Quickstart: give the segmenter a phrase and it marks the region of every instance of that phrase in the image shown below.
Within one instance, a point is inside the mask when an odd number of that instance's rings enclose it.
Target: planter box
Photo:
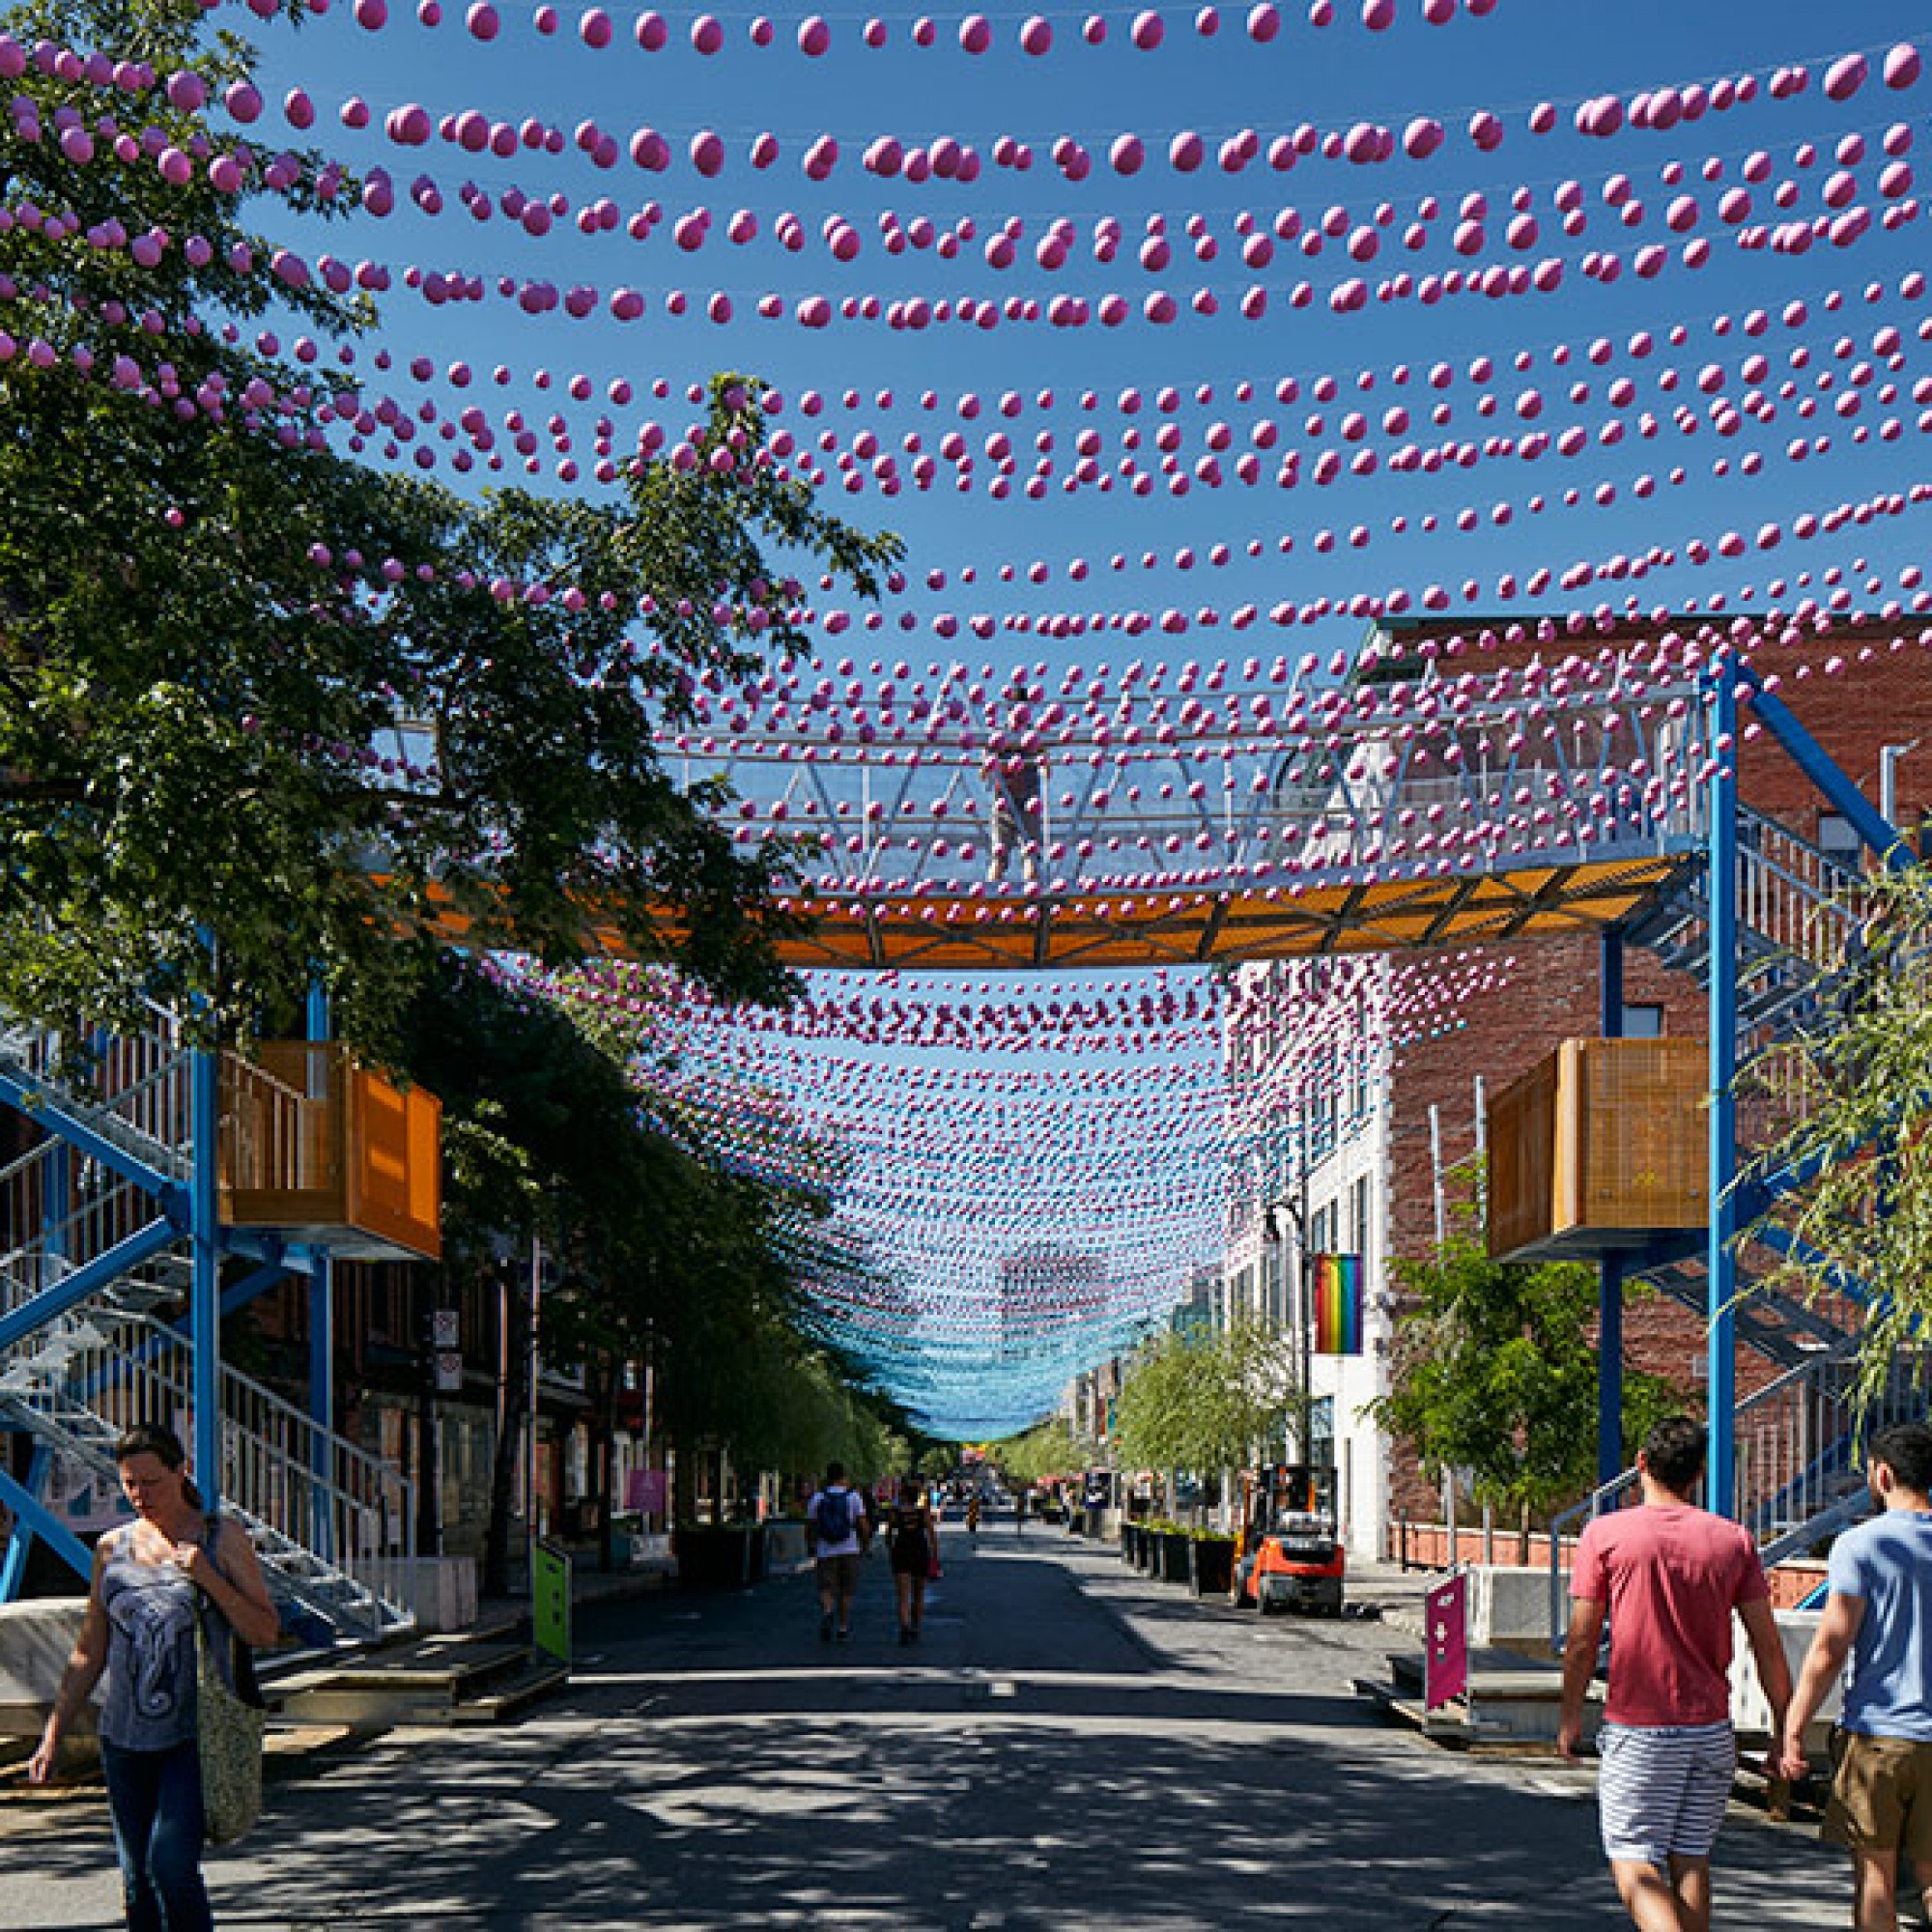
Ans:
[[[361,1579],[391,1602],[400,1604],[412,1610],[423,1634],[459,1631],[474,1626],[478,1616],[478,1574],[474,1557],[378,1558],[358,1566]]]
[[[679,1583],[686,1588],[720,1588],[742,1587],[753,1581],[753,1532],[747,1527],[683,1526],[673,1532],[672,1547],[677,1560]]]
[[[0,1737],[24,1739],[39,1736],[53,1703],[85,1613],[85,1598],[36,1599],[0,1606]],[[70,1736],[92,1735],[96,1716],[96,1696],[91,1694],[75,1717]]]
[[[1203,1540],[1190,1543],[1192,1561],[1190,1584],[1195,1597],[1226,1597],[1232,1589],[1236,1546],[1232,1540]]]
[[[1182,1533],[1163,1533],[1158,1540],[1158,1576],[1160,1580],[1187,1585],[1192,1575],[1191,1540]]]
[[[763,1524],[766,1575],[790,1574],[808,1566],[810,1560],[806,1528],[803,1522],[781,1520]]]
[[[1702,1228],[1708,1220],[1708,1054],[1705,1042],[1692,1038],[1572,1039],[1492,1100],[1486,1123],[1490,1161],[1489,1251],[1497,1260],[1592,1258],[1619,1248],[1643,1246],[1657,1232]]]

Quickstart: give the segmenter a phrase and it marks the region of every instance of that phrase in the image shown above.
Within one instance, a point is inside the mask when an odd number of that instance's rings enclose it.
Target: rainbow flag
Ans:
[[[1313,1351],[1329,1355],[1357,1355],[1363,1351],[1363,1261],[1360,1255],[1321,1253],[1312,1257],[1314,1274],[1313,1291]]]

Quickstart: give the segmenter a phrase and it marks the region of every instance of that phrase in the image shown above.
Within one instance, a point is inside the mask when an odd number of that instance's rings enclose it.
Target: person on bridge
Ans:
[[[1654,1427],[1636,1460],[1643,1505],[1594,1519],[1578,1540],[1572,1581],[1573,1610],[1565,1654],[1558,1743],[1566,1757],[1577,1755],[1584,1705],[1607,1611],[1612,1634],[1598,1782],[1602,1838],[1621,1900],[1639,1932],[1708,1932],[1711,1912],[1710,1859],[1734,1781],[1737,1757],[1728,1681],[1734,1609],[1743,1622],[1777,1731],[1790,1699],[1790,1677],[1755,1543],[1743,1527],[1697,1507],[1690,1498],[1705,1468],[1708,1437],[1700,1423],[1675,1416]]]
[[[79,1634],[27,1776],[38,1785],[53,1775],[63,1736],[104,1671],[107,1683],[99,1723],[101,1759],[130,1932],[207,1932],[213,1922],[201,1867],[205,1832],[202,1776],[197,1740],[197,1619],[205,1603],[252,1649],[270,1645],[279,1634],[279,1622],[247,1534],[232,1518],[208,1513],[186,1470],[184,1445],[166,1426],[142,1423],[114,1445],[121,1482],[136,1520],[99,1537]]]
[[[915,1643],[920,1639],[927,1582],[939,1572],[938,1530],[919,1478],[910,1475],[899,1483],[896,1500],[889,1518],[886,1530],[896,1595],[901,1646]]]
[[[1910,1859],[1920,1895],[1932,1906],[1932,1428],[1916,1422],[1883,1431],[1872,1443],[1866,1481],[1882,1514],[1842,1534],[1831,1548],[1827,1603],[1786,1715],[1776,1775],[1794,1779],[1805,1774],[1804,1730],[1850,1659],[1841,1721],[1842,1742],[1823,1828],[1825,1838],[1850,1849],[1854,1873],[1854,1925],[1858,1932],[1893,1932],[1900,1856]]]
[[[807,1511],[808,1537],[815,1559],[816,1579],[821,1609],[820,1637],[823,1642],[849,1638],[851,1612],[865,1553],[869,1547],[871,1528],[863,1496],[848,1484],[841,1462],[829,1463],[824,1482],[811,1498]]]

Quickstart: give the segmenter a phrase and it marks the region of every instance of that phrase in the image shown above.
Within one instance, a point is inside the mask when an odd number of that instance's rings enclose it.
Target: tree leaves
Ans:
[[[1258,1317],[1244,1316],[1212,1334],[1165,1333],[1135,1360],[1120,1396],[1117,1426],[1122,1455],[1130,1464],[1208,1474],[1246,1463],[1277,1442],[1302,1393],[1292,1338],[1286,1330]]]
[[[262,311],[267,245],[199,166],[180,185],[104,145],[85,167],[11,117],[0,128],[0,192],[56,219],[14,222],[0,238],[0,283],[52,356],[0,368],[0,1004],[42,1017],[129,1017],[148,995],[194,996],[209,1027],[242,1032],[295,1007],[317,972],[332,982],[342,1033],[381,1052],[431,938],[453,923],[468,943],[568,961],[604,940],[681,968],[732,997],[781,996],[776,865],[747,852],[662,768],[654,735],[700,676],[745,674],[807,642],[791,622],[792,570],[825,571],[872,595],[899,546],[842,525],[766,461],[759,384],[733,374],[716,380],[695,465],[639,464],[620,497],[589,503],[503,490],[479,500],[360,466],[331,441],[364,402],[316,349],[221,324]],[[165,0],[70,0],[15,13],[29,38],[148,51],[153,84],[117,89],[117,115],[216,157],[237,144],[223,123],[171,104],[164,78],[176,67],[241,78],[248,49],[225,36],[211,49],[195,7]],[[249,161],[248,190],[266,205],[346,209],[355,191],[319,154]],[[369,319],[356,302],[312,287],[277,297],[326,336],[352,337]],[[18,81],[48,126],[63,108],[97,117],[95,91],[31,68]],[[111,227],[174,238],[145,269],[125,248],[85,243]]]
[[[1598,1355],[1589,1338],[1599,1310],[1596,1269],[1578,1263],[1513,1264],[1491,1261],[1465,1206],[1450,1237],[1429,1259],[1399,1261],[1394,1269],[1411,1303],[1399,1319],[1392,1389],[1372,1409],[1381,1426],[1413,1441],[1431,1474],[1451,1468],[1467,1471],[1476,1499],[1517,1514],[1541,1513],[1588,1492],[1596,1480]],[[1638,1441],[1654,1421],[1679,1404],[1675,1390],[1661,1378],[1632,1371],[1624,1377],[1625,1439]]]
[[[1837,983],[1823,987],[1798,1036],[1775,1048],[1746,1074],[1754,1110],[1782,1126],[1746,1172],[1746,1183],[1807,1177],[1776,1197],[1743,1236],[1776,1236],[1778,1254],[1757,1246],[1752,1259],[1767,1262],[1761,1285],[1812,1299],[1847,1296],[1863,1305],[1847,1313],[1858,1333],[1858,1389],[1862,1406],[1885,1393],[1901,1367],[1921,1374],[1927,1319],[1932,1316],[1932,875],[1921,866],[1866,880],[1870,910]]]

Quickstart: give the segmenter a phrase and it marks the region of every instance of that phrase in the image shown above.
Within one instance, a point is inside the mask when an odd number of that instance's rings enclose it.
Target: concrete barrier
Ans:
[[[1741,1630],[1737,1632],[1730,1676],[1732,1722],[1742,1735],[1768,1736],[1772,1716],[1757,1674],[1755,1661]],[[1776,1621],[1794,1682],[1800,1670],[1821,1619],[1819,1611],[1776,1611]],[[1834,1680],[1806,1732],[1806,1748],[1816,1762],[1823,1762],[1830,1729],[1842,1709],[1841,1685]]]
[[[1469,1638],[1472,1643],[1516,1648],[1530,1644],[1547,1654],[1550,1631],[1549,1578],[1547,1569],[1475,1565],[1469,1569]],[[1566,1605],[1569,1582],[1567,1571],[1561,1579]]]
[[[86,1598],[37,1599],[0,1606],[0,1736],[36,1737],[44,1724],[80,1629]],[[78,1715],[71,1732],[85,1735],[93,1730],[95,1711],[92,1703]]]
[[[766,1546],[765,1569],[768,1576],[795,1573],[810,1564],[806,1525],[800,1521],[768,1521],[764,1527]]]

